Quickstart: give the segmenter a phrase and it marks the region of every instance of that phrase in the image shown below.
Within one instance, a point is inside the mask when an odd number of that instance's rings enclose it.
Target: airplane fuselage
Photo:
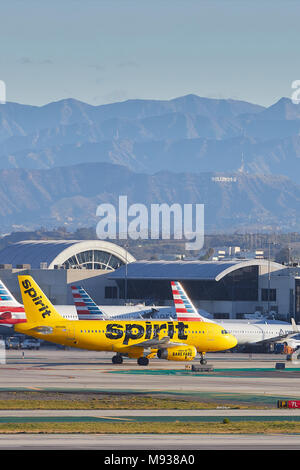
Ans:
[[[217,351],[229,349],[236,345],[236,340],[220,326],[212,323],[198,322],[158,321],[125,321],[87,320],[69,321],[59,321],[49,324],[49,332],[45,331],[47,324],[45,323],[43,332],[37,331],[40,325],[31,323],[21,323],[14,326],[15,331],[52,342],[83,349],[102,351],[114,351],[134,356],[141,351],[134,351],[133,345],[140,349],[140,343],[146,343],[151,346],[151,340],[155,341],[156,339],[168,338],[170,342],[177,342],[189,346],[194,346],[198,352]]]
[[[293,332],[293,326],[288,323],[275,323],[271,324],[266,322],[264,323],[233,322],[218,320],[218,324],[224,327],[230,333],[235,336],[238,342],[238,345],[253,344],[268,340],[272,340],[272,338],[277,338]]]

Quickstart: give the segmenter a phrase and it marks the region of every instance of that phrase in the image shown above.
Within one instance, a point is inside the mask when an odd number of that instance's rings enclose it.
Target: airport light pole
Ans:
[[[125,306],[127,303],[127,273],[128,275],[127,266],[127,261],[128,263],[127,256],[127,243],[125,243],[125,284],[124,288],[125,286],[125,291],[124,295],[125,299]]]
[[[270,246],[271,242],[269,242],[268,245],[268,316],[270,313]]]

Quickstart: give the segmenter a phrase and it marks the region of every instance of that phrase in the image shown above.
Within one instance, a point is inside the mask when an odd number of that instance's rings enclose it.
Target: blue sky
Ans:
[[[169,99],[191,93],[208,97],[240,99],[268,106],[284,96],[292,96],[291,82],[300,78],[299,46],[300,42],[300,2],[296,0],[150,0],[53,0],[49,2],[41,0],[1,0],[0,28],[0,79],[6,82],[7,100],[34,105],[41,105],[64,98],[72,97],[95,105],[136,98],[149,99]]]

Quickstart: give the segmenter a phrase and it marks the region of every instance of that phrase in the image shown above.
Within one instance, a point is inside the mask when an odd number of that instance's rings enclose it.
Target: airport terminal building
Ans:
[[[128,251],[114,243],[98,240],[61,240],[33,241],[29,240],[12,244],[0,251],[0,277],[16,297],[21,301],[17,277],[20,272],[25,272],[33,276],[49,298],[55,304],[72,304],[71,284],[81,284],[99,305],[121,305],[125,303],[144,303],[148,305],[173,305],[170,283],[173,280],[180,281],[197,308],[205,310],[214,318],[242,318],[259,312],[264,315],[269,314],[281,319],[289,319],[292,315],[300,323],[300,267],[289,267],[263,259],[233,259],[217,261],[137,261]]]
[[[115,281],[107,279],[108,274],[126,264],[134,262],[135,258],[126,250],[116,244],[100,240],[43,240],[35,241],[29,240],[12,244],[0,251],[0,277],[17,299],[21,302],[17,275],[21,272],[31,274],[54,304],[72,304],[73,300],[70,285],[79,283],[88,290],[92,297],[105,303],[114,303],[117,295],[117,290]]]
[[[109,279],[114,279],[118,285],[120,296],[135,300],[151,299],[153,303],[161,305],[172,303],[172,295],[170,285],[171,279],[180,281],[197,308],[207,311],[215,318],[244,318],[255,313],[268,314],[278,317],[288,318],[296,314],[300,318],[300,290],[295,269],[291,270],[285,266],[263,259],[253,259],[249,260],[203,261],[137,261],[127,266],[123,266],[109,275]]]

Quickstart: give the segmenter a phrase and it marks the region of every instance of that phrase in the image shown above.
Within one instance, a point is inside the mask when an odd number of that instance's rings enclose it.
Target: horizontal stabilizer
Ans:
[[[53,333],[53,329],[52,327],[44,326],[37,326],[39,327],[35,327],[27,331],[30,331],[46,335],[52,334]]]

